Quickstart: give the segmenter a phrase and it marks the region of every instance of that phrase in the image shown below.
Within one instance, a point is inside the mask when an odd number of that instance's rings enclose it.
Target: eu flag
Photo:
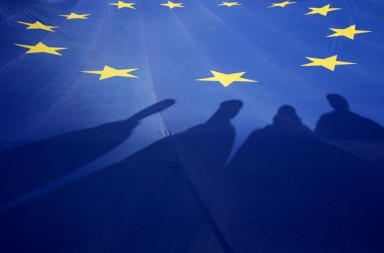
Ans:
[[[382,62],[384,58],[384,2],[379,0],[281,0],[239,1],[204,0],[3,0],[0,5],[0,251],[8,253],[163,253],[254,253],[325,253],[384,253],[384,74]]]

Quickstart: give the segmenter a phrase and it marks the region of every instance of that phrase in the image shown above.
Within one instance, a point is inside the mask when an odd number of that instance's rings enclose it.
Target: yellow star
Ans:
[[[238,6],[242,5],[237,2],[222,2],[224,3],[217,5],[220,6],[225,6],[230,7],[234,6]]]
[[[33,46],[32,45],[14,44],[16,45],[24,48],[28,48],[29,49],[26,53],[26,54],[39,53],[44,53],[56,55],[60,55],[61,57],[61,54],[55,51],[67,49],[67,48],[54,47],[50,47],[40,42]]]
[[[170,1],[168,1],[167,4],[160,4],[160,5],[169,7],[171,9],[178,7],[180,8],[185,6],[182,6],[183,3],[174,3]]]
[[[39,29],[48,31],[53,32],[54,32],[53,28],[57,28],[57,26],[49,26],[45,25],[38,21],[37,21],[34,23],[30,23],[18,21],[18,23],[23,24],[29,26],[25,29]]]
[[[272,3],[271,7],[270,5],[269,8],[274,7],[282,7],[282,8],[286,6],[287,5],[296,3],[297,2],[283,1],[285,2],[276,3]]]
[[[213,75],[213,77],[204,78],[200,79],[196,79],[199,81],[217,81],[221,83],[225,88],[234,82],[257,82],[257,81],[249,79],[242,78],[241,76],[245,74],[247,72],[240,72],[228,74],[223,73],[214,71],[210,71]]]
[[[344,65],[357,64],[355,63],[349,62],[337,61],[337,55],[335,55],[330,57],[322,59],[321,58],[317,58],[305,57],[309,60],[313,62],[302,65],[300,66],[321,66],[328,69],[332,71],[334,71],[336,65]]]
[[[61,16],[66,17],[66,19],[88,19],[87,16],[91,15],[89,14],[81,14],[71,13],[68,15],[58,15]]]
[[[344,36],[348,38],[353,40],[355,35],[357,34],[368,33],[372,31],[360,30],[356,30],[356,25],[352,25],[344,29],[331,28],[329,29],[335,32],[335,33],[328,36],[326,37],[333,37]]]
[[[136,4],[134,3],[127,3],[122,1],[118,1],[118,3],[110,3],[110,5],[113,5],[118,6],[118,9],[125,8],[123,7],[127,8],[136,9],[132,6]]]
[[[320,8],[308,8],[311,9],[311,12],[306,13],[305,15],[318,14],[325,16],[331,11],[339,10],[342,8],[330,8],[330,4],[326,5]]]
[[[123,77],[137,78],[139,77],[129,74],[129,73],[133,71],[137,70],[137,68],[131,69],[123,69],[119,70],[105,65],[103,70],[87,71],[81,71],[85,73],[95,74],[99,74],[100,76],[99,80],[101,80],[109,78],[118,76]]]

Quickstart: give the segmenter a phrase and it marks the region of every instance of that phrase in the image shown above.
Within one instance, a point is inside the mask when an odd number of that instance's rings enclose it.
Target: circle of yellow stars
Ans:
[[[258,81],[242,77],[247,72],[223,73],[218,71],[210,70],[212,76],[203,78],[195,79],[198,81],[215,82],[219,82],[222,86],[227,87],[235,82],[256,82]],[[105,65],[103,69],[99,70],[84,70],[83,73],[100,75],[99,80],[102,80],[114,77],[139,78],[131,73],[139,68],[117,69],[113,67]],[[311,62],[301,65],[304,67],[322,67],[332,71],[337,67],[335,66],[356,64],[356,63],[338,60],[338,54],[324,58],[304,57]],[[46,45],[42,42],[38,42],[37,44],[33,45],[15,43],[14,45],[28,49],[24,54],[31,54],[42,53],[60,56],[63,55],[57,51],[69,49],[64,47],[55,47]],[[358,30],[355,23],[345,28],[329,28],[333,33],[326,37],[344,37],[354,41],[355,35],[372,32],[367,30]],[[37,20],[33,23],[22,21],[16,21],[20,24],[25,25],[27,30],[41,30],[51,32],[53,32],[60,27],[57,26],[49,25]],[[328,13],[341,10],[341,8],[331,7],[331,4],[327,4],[321,7],[309,7],[309,12],[304,15],[315,15],[317,14],[326,17]],[[86,20],[92,14],[84,13],[78,13],[71,12],[71,13],[58,15],[64,17],[68,20]],[[118,10],[126,8],[127,9],[136,9],[133,2],[116,1],[108,4],[112,6],[116,6]],[[266,8],[274,8],[278,7],[283,8],[298,3],[294,1],[285,1],[281,2],[271,3],[272,4]],[[168,1],[159,5],[161,5],[170,9],[179,8],[184,8],[183,3]],[[241,6],[242,4],[238,2],[223,2],[216,5],[222,7],[232,7]]]

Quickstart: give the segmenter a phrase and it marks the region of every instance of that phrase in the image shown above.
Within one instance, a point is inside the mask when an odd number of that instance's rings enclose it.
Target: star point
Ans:
[[[45,25],[38,21],[37,21],[34,23],[30,23],[18,21],[18,23],[28,26],[27,27],[26,29],[38,29],[47,31],[54,32],[53,28],[58,28],[58,26],[51,26]]]
[[[357,64],[355,63],[349,62],[337,61],[337,55],[335,55],[324,59],[320,58],[306,57],[307,59],[311,61],[311,62],[300,66],[319,66],[323,67],[332,71],[334,71],[336,66],[339,65],[346,65]]]
[[[100,80],[101,80],[114,77],[121,77],[138,78],[138,77],[128,73],[135,71],[138,68],[128,69],[116,69],[109,66],[105,65],[103,69],[104,70],[96,70],[82,71],[83,73],[96,74],[100,75],[99,81]]]
[[[328,12],[339,10],[342,8],[331,8],[329,3],[328,5],[327,5],[323,6],[324,7],[316,8],[310,7],[311,12],[306,13],[305,15],[308,15],[319,14],[323,16],[327,16]]]
[[[330,28],[334,33],[326,37],[336,37],[343,36],[348,38],[352,40],[354,40],[355,35],[357,34],[368,33],[372,31],[361,30],[357,30],[356,28],[356,25],[352,25],[348,27],[343,29],[335,28]]]
[[[35,45],[30,45],[18,44],[14,44],[17,46],[29,49],[26,53],[26,54],[39,53],[45,53],[50,54],[57,55],[61,56],[61,54],[56,51],[61,50],[67,49],[68,48],[54,47],[50,47],[46,45],[41,42],[40,42]]]
[[[58,15],[61,16],[66,17],[66,19],[88,19],[87,16],[91,15],[89,14],[81,14],[71,13],[68,15]]]
[[[116,2],[118,3],[111,3],[108,5],[113,5],[118,7],[118,9],[125,8],[137,9],[132,5],[135,5],[135,3],[129,3],[121,1]]]
[[[213,76],[212,77],[197,79],[195,80],[202,81],[216,81],[221,83],[224,87],[228,87],[230,85],[234,82],[257,82],[257,81],[249,79],[243,78],[241,77],[247,72],[240,72],[227,74],[211,70],[210,72],[211,72]]]
[[[238,6],[242,5],[237,2],[222,2],[222,4],[217,5],[220,6],[225,6],[230,7],[234,6]]]
[[[182,3],[176,3],[169,1],[165,4],[161,4],[159,5],[165,6],[171,8],[169,9],[178,8],[176,7],[181,8],[185,6],[181,6],[184,4]]]
[[[298,2],[285,1],[284,2],[276,3],[272,3],[271,7],[270,5],[269,8],[276,7],[281,7],[283,8],[288,5],[291,4],[297,3]]]

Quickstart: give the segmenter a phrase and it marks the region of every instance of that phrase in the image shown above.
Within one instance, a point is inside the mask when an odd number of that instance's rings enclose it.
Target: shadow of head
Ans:
[[[279,108],[277,113],[273,120],[274,124],[279,125],[290,125],[294,126],[297,125],[301,125],[301,119],[297,116],[295,108],[289,105],[284,105]]]
[[[344,111],[349,111],[349,106],[348,102],[345,98],[338,94],[328,94],[326,97],[331,107],[336,111],[340,112]]]
[[[226,121],[231,119],[235,117],[239,112],[243,105],[243,102],[239,100],[229,100],[221,103],[219,108],[214,114],[211,118],[210,121],[213,120],[224,120]]]

